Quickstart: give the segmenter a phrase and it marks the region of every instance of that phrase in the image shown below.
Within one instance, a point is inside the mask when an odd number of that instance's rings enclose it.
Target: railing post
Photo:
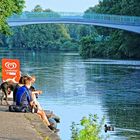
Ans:
[[[20,17],[20,18],[25,19],[27,19],[26,13],[24,11],[21,16]]]

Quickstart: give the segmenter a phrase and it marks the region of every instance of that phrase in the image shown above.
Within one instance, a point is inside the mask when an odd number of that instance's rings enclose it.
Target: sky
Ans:
[[[97,4],[98,4],[98,0],[25,0],[26,4],[26,8],[24,8],[24,11],[32,11],[30,10],[34,9],[35,6],[39,4],[43,9],[48,9],[48,8],[54,11],[59,12],[83,12],[88,9],[88,8]]]

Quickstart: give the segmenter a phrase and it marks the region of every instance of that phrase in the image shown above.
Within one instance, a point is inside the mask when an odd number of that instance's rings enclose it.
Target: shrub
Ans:
[[[104,124],[105,117],[104,119],[104,116],[100,122],[99,119],[97,116],[98,115],[94,115],[90,114],[89,117],[83,117],[81,121],[80,120],[80,124],[75,124],[77,123],[73,122],[71,128],[72,133],[71,140],[100,140],[105,139],[103,140],[107,139],[107,137],[105,138],[102,136],[101,131]]]

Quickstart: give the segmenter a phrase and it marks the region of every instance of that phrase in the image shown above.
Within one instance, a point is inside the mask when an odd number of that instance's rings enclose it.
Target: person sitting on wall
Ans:
[[[48,113],[44,111],[37,99],[39,94],[43,93],[42,92],[42,91],[37,90],[37,92],[33,86],[30,87],[31,95],[31,96],[35,104],[38,109],[43,111],[46,115],[46,116],[48,119],[48,120],[52,127],[54,131],[54,132],[58,132],[60,130],[58,129],[57,128],[57,123],[60,122],[60,118],[53,114],[52,112],[48,114]],[[32,109],[33,112],[31,113],[35,113],[34,112]]]
[[[45,112],[41,106],[37,99],[38,97],[38,95],[42,94],[42,91],[40,90],[36,90],[34,86],[31,86],[30,88],[32,100],[33,100],[35,104],[38,109],[43,111],[46,115],[49,121],[53,128],[54,132],[58,132],[60,130],[58,129],[57,128],[57,123],[59,123],[60,122],[60,118],[52,113],[52,112],[48,114],[48,112]],[[31,80],[32,78],[31,83],[32,84],[34,84],[36,80],[36,77],[35,76],[31,76]]]
[[[16,84],[14,89],[13,92],[13,103],[15,106],[16,102],[16,95],[17,91],[20,87],[24,86],[25,82],[24,84],[24,79],[28,78],[26,77],[28,76],[21,76],[19,81],[20,82]]]
[[[31,79],[32,81],[31,77],[26,77],[24,80],[25,85],[21,87],[17,90],[16,97],[16,104],[17,106],[21,106],[22,108],[22,112],[32,112],[32,108],[34,108],[34,112],[38,114],[46,123],[48,127],[52,130],[53,128],[50,124],[46,116],[46,115],[43,111],[38,109],[35,104],[31,97],[31,94],[29,89],[31,86]]]

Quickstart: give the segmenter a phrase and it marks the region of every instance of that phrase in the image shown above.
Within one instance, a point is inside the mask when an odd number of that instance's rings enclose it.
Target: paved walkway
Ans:
[[[49,140],[56,140],[60,140],[60,139],[57,134],[52,132],[43,122],[38,116],[38,115],[30,113],[18,113],[8,112],[8,107],[6,106],[0,106],[0,140],[48,140],[47,138],[49,138]]]

